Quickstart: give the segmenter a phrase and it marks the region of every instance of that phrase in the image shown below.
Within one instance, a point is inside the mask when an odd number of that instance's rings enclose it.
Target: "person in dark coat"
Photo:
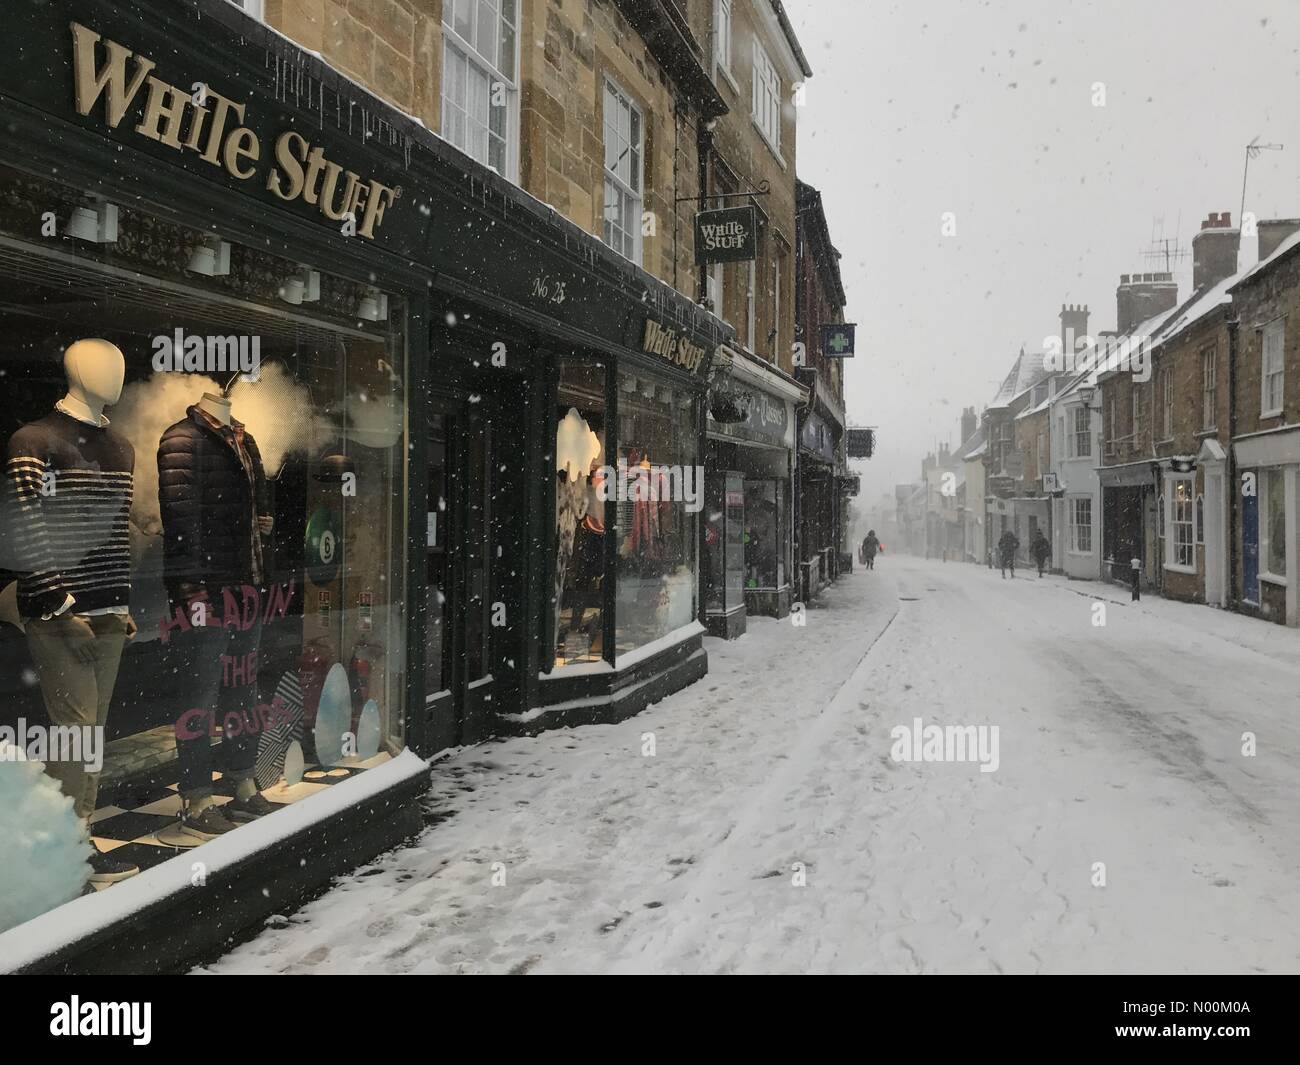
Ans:
[[[1020,545],[1018,538],[1012,530],[1009,529],[1003,532],[998,542],[998,548],[1002,574],[1002,578],[1006,578],[1008,568],[1010,568],[1012,577],[1014,580],[1014,572],[1016,553]]]
[[[867,569],[874,569],[874,559],[881,547],[880,543],[873,529],[869,531],[862,544],[862,552],[864,561]]]
[[[1044,568],[1051,555],[1051,549],[1048,540],[1040,529],[1036,529],[1030,547],[1030,552],[1038,568],[1038,574],[1040,578],[1044,576]]]

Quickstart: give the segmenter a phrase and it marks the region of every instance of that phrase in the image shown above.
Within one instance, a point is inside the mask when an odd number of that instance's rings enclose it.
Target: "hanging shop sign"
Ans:
[[[696,215],[695,226],[696,264],[701,265],[754,260],[757,256],[757,224],[755,207],[751,205],[703,211]]]
[[[832,358],[844,358],[853,357],[855,353],[855,335],[856,325],[852,323],[841,323],[830,325],[822,325],[821,330],[821,345],[823,357]]]
[[[790,432],[791,414],[788,402],[757,389],[749,388],[730,379],[726,387],[727,392],[740,401],[737,405],[737,413],[743,412],[743,416],[732,420],[718,417],[718,411],[713,404],[708,409],[710,424],[708,430],[713,435],[789,448],[792,442]]]
[[[703,346],[692,342],[677,330],[673,328],[664,327],[654,320],[646,318],[642,341],[642,350],[657,355],[669,362],[691,373],[697,372],[703,363],[708,350]]]
[[[851,458],[870,458],[874,455],[875,439],[875,430],[870,428],[848,428],[846,432],[846,457]]]
[[[861,483],[861,479],[859,475],[846,475],[837,478],[841,494],[845,496],[857,497],[860,493]]]
[[[830,428],[824,418],[814,412],[809,412],[806,416],[800,432],[800,446],[803,451],[827,463],[835,463],[835,440]]]
[[[295,129],[279,131],[273,138],[258,132],[251,123],[248,104],[226,96],[207,83],[183,77],[184,87],[158,77],[154,60],[75,21],[71,25],[74,104],[79,116],[97,115],[108,129],[124,128],[179,153],[188,153],[240,181],[256,181],[271,195],[283,201],[311,204],[328,221],[339,223],[341,232],[372,241],[387,209],[400,196],[400,188],[363,177],[328,157],[322,147]]]

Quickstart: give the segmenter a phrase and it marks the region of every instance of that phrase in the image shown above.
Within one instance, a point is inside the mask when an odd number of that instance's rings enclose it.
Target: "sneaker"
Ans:
[[[188,810],[182,810],[179,827],[181,834],[203,841],[210,840],[234,829],[238,826],[226,817],[221,806],[209,806],[197,813],[192,813]]]
[[[277,809],[276,805],[267,800],[260,792],[256,792],[246,800],[234,799],[222,808],[222,812],[230,821],[238,823],[246,823],[271,813]]]
[[[89,860],[92,872],[89,878],[90,884],[101,883],[114,883],[132,877],[141,871],[136,864],[116,858],[110,853],[101,852],[96,848]]]

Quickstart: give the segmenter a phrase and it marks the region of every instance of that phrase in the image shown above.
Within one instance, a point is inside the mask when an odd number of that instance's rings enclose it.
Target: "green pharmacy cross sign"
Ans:
[[[855,324],[849,323],[822,325],[822,331],[821,344],[823,355],[829,358],[842,358],[853,357],[855,353]]]

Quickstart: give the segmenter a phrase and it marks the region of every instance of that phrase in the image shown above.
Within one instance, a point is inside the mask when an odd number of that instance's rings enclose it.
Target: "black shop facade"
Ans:
[[[797,410],[807,399],[807,389],[774,366],[737,348],[720,348],[706,411],[706,497],[701,584],[706,624],[711,634],[730,639],[744,634],[748,616],[786,617],[790,612],[798,572],[794,564],[794,492]]]
[[[224,0],[55,0],[25,11],[0,74],[0,118],[8,148],[0,169],[0,267],[5,283],[0,430],[6,461],[0,552],[0,785],[15,821],[0,840],[0,861],[32,872],[39,894],[14,904],[0,940],[4,968],[32,972],[156,971],[180,968],[420,829],[431,757],[496,733],[626,716],[705,672],[698,580],[705,380],[726,328],[692,304]]]

